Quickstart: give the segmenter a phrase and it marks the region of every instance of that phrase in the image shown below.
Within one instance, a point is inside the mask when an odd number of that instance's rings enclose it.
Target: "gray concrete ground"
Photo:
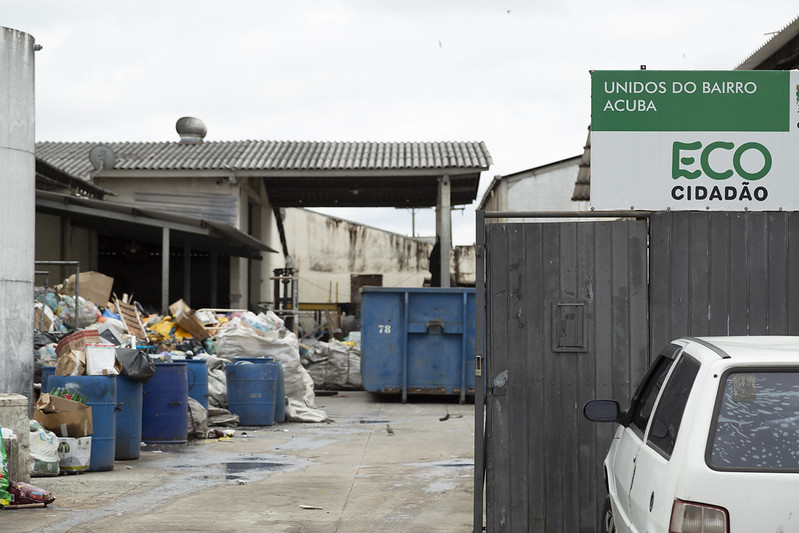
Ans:
[[[32,484],[53,492],[57,500],[45,508],[0,511],[0,528],[4,531],[111,531],[115,532],[194,531],[349,532],[401,531],[417,532],[464,532],[472,530],[474,404],[459,405],[456,399],[410,397],[408,404],[363,392],[341,392],[334,396],[317,397],[317,404],[324,407],[333,422],[322,424],[285,423],[269,427],[238,428],[234,439],[195,441],[187,445],[146,447],[137,461],[116,461],[113,471],[32,478]],[[389,423],[394,435],[386,430]]]

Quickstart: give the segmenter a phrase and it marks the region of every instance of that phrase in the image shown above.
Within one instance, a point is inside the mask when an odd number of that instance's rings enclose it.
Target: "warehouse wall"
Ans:
[[[291,208],[286,210],[285,225],[289,251],[299,275],[299,301],[303,303],[323,303],[331,300],[346,304],[351,298],[351,276],[382,275],[382,285],[388,287],[421,287],[430,274],[428,270],[429,255],[432,248],[432,241],[404,236],[302,209]]]

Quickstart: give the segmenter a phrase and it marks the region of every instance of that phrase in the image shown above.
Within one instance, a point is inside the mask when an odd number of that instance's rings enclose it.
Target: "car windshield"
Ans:
[[[709,441],[707,458],[709,467],[722,470],[765,470],[770,471],[799,470],[799,371],[733,371],[724,376],[723,390]]]

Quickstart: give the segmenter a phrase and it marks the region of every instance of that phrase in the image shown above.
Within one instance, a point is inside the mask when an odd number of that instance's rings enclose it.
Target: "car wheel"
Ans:
[[[616,533],[615,521],[613,515],[611,504],[610,496],[608,495],[605,499],[600,519],[600,531],[603,533]]]

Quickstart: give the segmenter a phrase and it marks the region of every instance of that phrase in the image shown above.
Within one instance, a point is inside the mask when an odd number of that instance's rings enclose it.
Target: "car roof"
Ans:
[[[755,362],[799,362],[799,336],[720,336],[716,337],[706,337],[694,338],[688,337],[681,339],[686,345],[693,344],[701,345],[715,352],[720,358],[732,359],[738,362],[748,361]]]

